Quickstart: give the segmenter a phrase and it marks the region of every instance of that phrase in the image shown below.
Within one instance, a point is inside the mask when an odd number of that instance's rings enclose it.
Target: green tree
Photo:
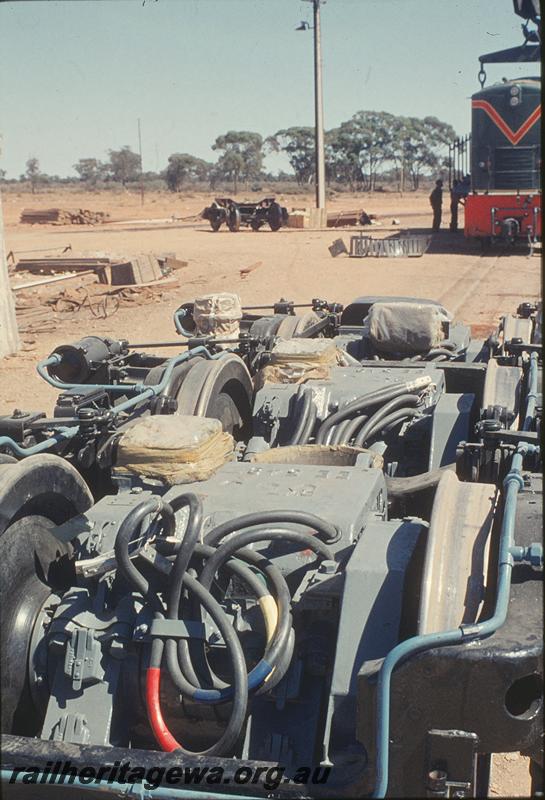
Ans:
[[[209,176],[210,168],[210,164],[204,160],[188,154],[172,154],[168,159],[168,164],[166,169],[164,175],[168,188],[174,192],[179,191],[185,183],[206,180]]]
[[[240,180],[248,181],[259,176],[262,170],[263,162],[263,140],[260,134],[246,131],[231,131],[216,138],[212,149],[222,151],[214,171],[221,176],[232,180],[235,194],[238,190],[238,184]]]
[[[353,115],[351,119],[343,123],[336,129],[328,133],[329,171],[338,181],[348,183],[351,189],[375,190],[378,168],[392,157],[393,152],[395,116],[386,112],[366,111],[362,110]]]
[[[26,164],[25,179],[29,181],[31,185],[32,193],[34,194],[39,183],[42,177],[40,172],[39,161],[36,157],[32,157],[27,160]]]
[[[446,146],[456,137],[455,129],[449,124],[441,121],[434,117],[429,116],[422,119],[411,117],[397,117],[394,127],[394,141],[392,159],[400,171],[410,178],[414,190],[419,189],[421,175],[440,171],[444,162]]]
[[[140,175],[141,167],[140,156],[132,151],[129,146],[125,146],[118,150],[109,150],[109,156],[110,160],[107,168],[113,180],[122,183],[123,187],[128,182],[137,180]]]
[[[265,141],[271,152],[284,152],[287,156],[299,186],[307,185],[313,180],[315,168],[315,142],[314,129],[310,127],[298,127],[294,126],[277,132]]]
[[[108,169],[107,165],[104,164],[95,158],[82,158],[74,165],[74,169],[78,174],[80,180],[90,186],[96,186],[97,182],[105,177]]]

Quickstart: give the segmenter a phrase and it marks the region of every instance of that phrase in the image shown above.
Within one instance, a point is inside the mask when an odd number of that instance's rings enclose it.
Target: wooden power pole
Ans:
[[[0,196],[0,357],[2,357],[16,353],[18,351],[20,344],[15,313],[15,307],[14,300],[9,281],[7,263],[4,242],[4,232],[3,217],[1,195]]]

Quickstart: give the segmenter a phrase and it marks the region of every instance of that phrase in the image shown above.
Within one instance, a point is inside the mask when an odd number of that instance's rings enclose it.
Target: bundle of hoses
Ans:
[[[345,405],[322,422],[316,434],[315,444],[346,445],[351,443],[355,446],[362,447],[379,431],[387,432],[400,423],[421,414],[417,407],[422,403],[422,391],[428,388],[432,382],[431,376],[423,376],[411,381],[399,382],[368,393]],[[312,434],[316,422],[317,410],[313,401],[311,388],[301,384],[296,397],[297,424],[288,445],[302,445],[307,443]]]
[[[186,639],[153,637],[149,663],[146,672],[146,702],[149,721],[158,744],[166,751],[180,750],[186,754],[206,756],[232,754],[245,722],[249,694],[270,690],[284,675],[290,664],[294,638],[292,629],[291,596],[285,579],[277,567],[246,545],[281,538],[313,551],[319,559],[333,560],[333,554],[327,545],[338,541],[340,534],[334,526],[312,514],[280,510],[247,514],[218,526],[209,532],[203,545],[199,540],[203,517],[201,500],[193,493],[188,492],[177,496],[168,503],[157,497],[145,500],[130,512],[119,528],[114,549],[119,571],[130,586],[142,595],[153,611],[155,618],[183,619],[183,588],[187,591],[196,605],[207,613],[223,638],[231,665],[233,681],[229,686],[215,676],[207,663],[203,640],[193,640],[191,649]],[[161,666],[164,661],[175,686],[184,697],[200,703],[231,703],[230,717],[220,739],[206,750],[196,753],[185,749],[169,731],[161,712],[160,701]],[[262,658],[248,674],[240,641],[230,619],[210,589],[216,574],[223,568],[236,575],[256,598],[263,614],[266,633],[266,647]],[[163,524],[163,535],[172,536],[176,528],[175,513],[184,507],[188,507],[188,520],[183,539],[177,550],[168,578],[165,609],[160,597],[131,560],[130,546],[137,536],[144,521],[151,515],[159,515]],[[205,561],[198,579],[188,571],[191,561]],[[316,535],[283,527],[274,527],[279,523],[302,526],[315,531]],[[199,677],[199,671],[208,673],[204,681]],[[234,533],[228,541],[221,540]]]

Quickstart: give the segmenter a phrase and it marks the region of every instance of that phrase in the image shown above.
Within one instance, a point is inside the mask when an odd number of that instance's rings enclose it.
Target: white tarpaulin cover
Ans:
[[[208,479],[222,464],[232,459],[234,450],[234,441],[230,434],[223,432],[221,423],[218,419],[180,415],[158,415],[145,417],[124,433],[118,444],[116,467],[137,474],[161,480],[169,484],[176,484]]]
[[[438,347],[447,336],[448,324],[452,317],[442,306],[412,302],[397,302],[393,303],[377,302],[371,306],[368,316],[364,319],[364,329],[377,351],[393,354],[398,353],[410,354],[427,352],[434,347]]]

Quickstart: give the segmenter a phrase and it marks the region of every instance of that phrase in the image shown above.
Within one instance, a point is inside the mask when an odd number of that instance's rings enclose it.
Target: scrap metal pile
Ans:
[[[282,766],[287,781],[272,787],[258,773],[250,785],[219,786],[221,796],[308,797],[415,796],[484,796],[492,752],[523,751],[538,762],[542,727],[541,554],[540,543],[541,309],[524,303],[485,341],[477,340],[438,303],[411,298],[360,297],[346,307],[316,298],[305,307],[283,300],[270,307],[242,308],[236,294],[203,295],[174,312],[181,354],[167,358],[156,353],[167,343],[135,343],[91,336],[56,348],[37,370],[59,393],[53,416],[26,409],[0,419],[0,574],[2,589],[3,769],[65,759],[90,766],[130,758],[143,766],[216,765],[230,780],[237,769]],[[301,764],[328,769],[325,783],[289,784]]]

